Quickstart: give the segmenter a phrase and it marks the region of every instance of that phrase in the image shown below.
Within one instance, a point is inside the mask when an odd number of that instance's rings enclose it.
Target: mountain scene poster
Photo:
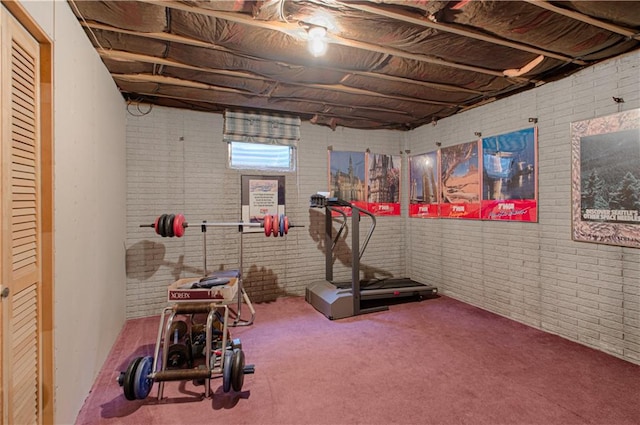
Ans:
[[[573,240],[633,247],[640,247],[640,108],[592,119],[571,123],[572,165],[572,236]]]

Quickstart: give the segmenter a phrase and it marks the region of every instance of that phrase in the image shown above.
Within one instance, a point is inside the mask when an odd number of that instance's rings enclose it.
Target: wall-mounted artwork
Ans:
[[[285,213],[285,176],[264,176],[241,175],[241,199],[242,221],[246,223],[258,223],[263,222],[265,215],[280,215]],[[248,226],[244,226],[243,233],[251,233],[264,232],[263,228]]]
[[[440,173],[440,217],[475,219],[480,219],[480,191],[481,181],[479,168],[478,149],[479,141],[474,141],[441,149],[440,160],[441,160]]]
[[[402,157],[398,155],[377,154],[366,152],[338,151],[329,150],[328,154],[329,168],[329,192],[331,197],[335,197],[349,202],[360,208],[368,211],[376,215],[400,215],[401,211],[400,198],[400,184]],[[347,215],[351,214],[351,208],[339,208]],[[335,216],[340,214],[334,212]]]
[[[537,222],[537,127],[525,129],[482,139],[482,202],[481,215],[482,219]]]
[[[402,157],[399,155],[392,155],[369,153],[367,155],[367,210],[376,215],[400,215],[401,211],[400,200],[400,184]]]
[[[329,186],[330,196],[342,199],[352,203],[361,208],[366,209],[367,200],[366,165],[366,152],[340,151],[328,150],[329,160]],[[350,214],[350,209],[345,209],[345,213]]]
[[[438,151],[435,151],[409,157],[409,216],[423,218],[437,218],[439,215],[439,190]]]
[[[592,119],[571,123],[572,169],[572,236],[573,240],[640,248],[640,108]]]

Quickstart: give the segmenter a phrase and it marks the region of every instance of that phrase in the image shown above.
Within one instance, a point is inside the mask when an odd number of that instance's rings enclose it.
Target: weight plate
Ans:
[[[146,398],[149,394],[153,385],[153,379],[149,378],[150,373],[151,374],[153,362],[153,357],[147,356],[141,359],[136,368],[134,383],[134,393],[136,398],[141,400]]]
[[[160,217],[158,225],[159,227],[159,233],[162,237],[166,237],[165,228],[165,223],[167,216],[167,214],[162,214]]]
[[[234,352],[232,363],[232,386],[235,392],[240,392],[242,389],[244,378],[244,370],[245,362],[244,353],[241,349],[237,348],[233,350]]]
[[[284,222],[284,214],[281,214],[279,220],[279,234],[280,236],[284,236],[284,227],[285,229]]]
[[[284,219],[284,233],[287,234],[288,234],[289,226],[289,221],[287,216],[285,214]]]
[[[273,226],[273,236],[276,237],[278,236],[279,230],[279,220],[277,215],[274,215],[272,220]]]
[[[188,353],[186,345],[182,344],[174,344],[169,346],[168,353],[166,369],[172,369],[181,368],[187,361],[188,357]]]
[[[174,237],[174,224],[175,214],[170,214],[166,221],[167,236],[170,237]]]
[[[232,350],[226,350],[224,355],[223,364],[223,391],[226,393],[230,391],[232,383],[232,367],[233,354],[234,354]]]
[[[183,214],[179,213],[176,217],[174,221],[174,235],[177,237],[182,237],[184,234],[184,230],[185,232],[184,226],[185,218]]]
[[[169,338],[175,343],[177,342],[176,339],[176,330],[177,332],[177,339],[178,341],[182,339],[183,337],[187,332],[187,325],[185,321],[179,320],[180,321],[173,322],[170,328]]]
[[[136,357],[130,364],[125,373],[123,381],[123,386],[124,394],[126,399],[132,401],[136,399],[134,385],[135,387],[135,373],[138,365],[142,359],[142,357]]]
[[[264,230],[265,234],[267,237],[271,234],[272,228],[272,219],[271,215],[265,215],[264,218]]]
[[[164,230],[163,229],[164,236],[169,237],[170,235],[170,221],[171,215],[169,214],[167,214],[163,223],[163,226]]]
[[[158,216],[155,220],[154,224],[154,228],[156,232],[158,235],[160,234],[159,229],[159,224],[160,216]]]

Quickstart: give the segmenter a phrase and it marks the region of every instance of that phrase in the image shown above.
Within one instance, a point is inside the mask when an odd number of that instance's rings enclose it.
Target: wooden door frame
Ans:
[[[42,276],[41,297],[42,301],[41,310],[42,351],[41,355],[42,363],[40,393],[42,408],[42,423],[47,424],[54,424],[54,403],[55,397],[54,374],[54,239],[54,183],[53,90],[53,42],[17,0],[1,0],[2,4],[39,44],[40,64],[40,103],[39,107],[40,119],[40,142],[41,150],[40,154],[41,222],[41,246]]]

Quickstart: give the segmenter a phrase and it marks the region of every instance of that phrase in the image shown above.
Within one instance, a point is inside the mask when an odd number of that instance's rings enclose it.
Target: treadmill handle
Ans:
[[[365,239],[362,247],[359,253],[359,259],[361,259],[365,251],[369,241],[375,229],[376,225],[376,220],[375,215],[368,211],[362,209],[352,204],[352,215],[354,209],[363,213],[371,218],[372,222],[367,235]]]
[[[345,227],[347,223],[347,216],[345,212],[343,210],[339,209],[332,208],[330,205],[325,208],[331,212],[335,211],[343,216],[343,221],[334,239],[333,238],[333,243],[331,249],[333,251],[341,234]]]

